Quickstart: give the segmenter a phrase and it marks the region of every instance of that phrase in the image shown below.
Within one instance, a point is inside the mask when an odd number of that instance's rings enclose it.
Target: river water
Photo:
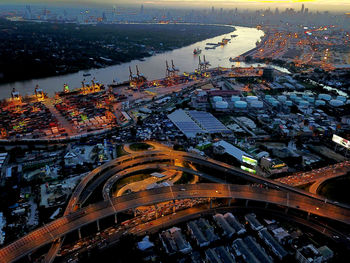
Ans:
[[[236,31],[216,37],[195,43],[191,45],[171,51],[155,55],[151,57],[145,58],[145,61],[135,60],[121,64],[99,69],[93,69],[85,71],[80,71],[76,73],[64,75],[25,81],[21,81],[8,84],[0,85],[0,99],[9,98],[12,88],[16,88],[22,96],[33,94],[35,86],[37,84],[46,92],[51,96],[56,92],[63,90],[63,84],[67,83],[71,89],[80,87],[83,80],[90,81],[94,76],[100,83],[109,84],[116,78],[119,82],[128,80],[129,74],[129,65],[135,73],[135,67],[137,64],[140,70],[149,80],[162,78],[165,77],[165,61],[168,60],[169,64],[172,59],[176,67],[182,72],[193,72],[198,65],[198,56],[193,56],[193,51],[196,47],[202,49],[201,60],[204,54],[212,67],[222,66],[223,67],[231,67],[232,63],[229,60],[230,57],[235,57],[244,53],[254,48],[257,42],[264,33],[254,28],[240,27],[235,27]],[[212,50],[205,50],[206,43],[215,43],[219,42],[224,38],[231,38],[231,34],[239,35],[230,41],[227,45],[218,47]],[[92,76],[86,77],[82,75],[89,72]]]

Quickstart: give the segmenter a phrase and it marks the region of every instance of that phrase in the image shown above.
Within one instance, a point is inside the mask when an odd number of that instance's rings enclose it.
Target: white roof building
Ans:
[[[238,160],[242,162],[242,156],[252,157],[251,155],[245,152],[229,143],[223,140],[217,142],[213,145],[217,147],[220,146],[224,148],[226,153],[234,157]]]

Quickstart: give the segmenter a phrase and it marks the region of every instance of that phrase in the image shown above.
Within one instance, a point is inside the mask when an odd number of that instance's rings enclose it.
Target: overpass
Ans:
[[[325,201],[325,199],[317,195],[309,193],[299,189],[272,180],[248,173],[242,170],[225,163],[191,153],[175,151],[161,144],[153,142],[147,142],[153,146],[155,150],[139,152],[135,152],[129,155],[123,156],[98,167],[88,174],[78,185],[75,189],[67,205],[64,215],[67,215],[72,212],[83,206],[90,196],[96,189],[100,185],[105,182],[103,194],[104,199],[107,200],[109,195],[107,193],[112,185],[113,178],[119,178],[118,173],[125,169],[127,169],[148,163],[180,160],[190,162],[214,169],[230,176],[236,176],[252,182],[263,184],[276,189],[281,189],[292,192],[318,200]],[[52,262],[61,245],[61,242],[55,242],[46,257],[46,262]],[[345,207],[350,209],[350,207],[342,204],[337,204],[335,205]],[[327,201],[331,203],[333,201]]]
[[[327,176],[326,176],[319,179],[312,184],[309,189],[309,192],[313,194],[317,194],[317,191],[320,186],[325,182],[331,179],[334,179],[345,175],[343,174],[335,174]]]
[[[83,206],[83,205],[98,186],[104,182],[103,191],[104,200],[109,199],[109,191],[113,184],[113,180],[118,180],[122,174],[118,174],[126,169],[135,168],[140,165],[153,162],[175,161],[176,159],[202,165],[202,166],[214,169],[228,175],[237,176],[249,181],[266,185],[273,188],[288,191],[312,198],[316,200],[325,202],[325,199],[315,194],[309,193],[294,187],[249,173],[225,163],[209,158],[200,156],[196,154],[185,152],[175,151],[158,143],[151,142],[150,144],[156,149],[154,150],[141,152],[137,152],[118,158],[103,165],[95,169],[86,176],[78,185],[72,195],[65,212],[64,215],[67,215],[72,212]],[[55,242],[46,257],[46,262],[52,262],[62,243]],[[350,207],[342,204],[335,203],[329,200],[327,202],[332,203],[337,206],[350,209]]]
[[[350,210],[328,203],[305,196],[294,193],[270,189],[260,188],[243,185],[213,184],[198,184],[196,185],[179,185],[168,187],[158,188],[118,197],[105,201],[90,205],[68,215],[62,217],[42,227],[35,230],[0,250],[0,257],[3,262],[13,262],[43,246],[52,242],[81,227],[117,213],[143,206],[151,205],[156,203],[174,200],[200,198],[217,198],[236,199],[251,200],[275,204],[300,210],[310,214],[333,219],[346,224],[350,224]]]

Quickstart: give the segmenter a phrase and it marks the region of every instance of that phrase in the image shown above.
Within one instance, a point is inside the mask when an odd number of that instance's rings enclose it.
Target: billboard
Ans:
[[[256,166],[257,164],[257,160],[251,158],[243,155],[242,158],[242,162],[249,164],[253,166]]]
[[[348,149],[350,149],[350,141],[339,136],[334,134],[332,138],[332,141]]]
[[[241,169],[250,173],[256,174],[256,171],[250,168],[243,166],[241,166]]]

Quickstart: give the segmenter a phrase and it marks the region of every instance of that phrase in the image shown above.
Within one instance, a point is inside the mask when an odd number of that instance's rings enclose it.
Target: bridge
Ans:
[[[158,188],[118,197],[90,205],[68,215],[62,217],[46,225],[35,230],[0,250],[0,257],[3,262],[12,262],[30,253],[43,246],[52,242],[81,227],[106,217],[111,216],[124,211],[142,206],[152,205],[158,203],[168,201],[184,199],[205,198],[215,198],[236,199],[251,200],[275,204],[290,208],[294,208],[312,214],[333,219],[346,224],[350,224],[350,210],[339,207],[335,205],[294,193],[270,189],[260,188],[243,185],[215,184],[197,184],[195,185],[180,185],[169,187]]]

